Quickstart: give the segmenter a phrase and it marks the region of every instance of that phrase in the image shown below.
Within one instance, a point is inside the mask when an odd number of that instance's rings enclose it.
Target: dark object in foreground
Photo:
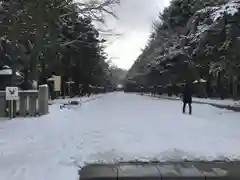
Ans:
[[[70,108],[72,106],[77,106],[81,103],[78,101],[71,101],[62,105],[60,105],[60,109],[66,108]]]
[[[68,104],[73,105],[79,105],[79,101],[70,101],[70,103]]]
[[[192,114],[192,92],[193,94],[192,89],[192,84],[190,83],[186,83],[186,84],[183,90],[183,113],[185,113],[186,105],[188,105],[189,109],[189,114]]]
[[[154,180],[169,179],[169,178],[176,179],[180,179],[178,178],[185,179],[189,178],[191,179],[208,180],[217,178],[224,179],[240,179],[240,162],[221,162],[217,161],[215,162],[167,162],[159,163],[161,162],[147,163],[127,163],[105,164],[94,164],[83,167],[79,172],[80,177],[79,180],[108,179],[108,180],[127,179],[150,179]]]

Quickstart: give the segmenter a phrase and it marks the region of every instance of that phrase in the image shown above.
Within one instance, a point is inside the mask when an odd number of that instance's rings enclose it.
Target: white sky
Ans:
[[[115,31],[122,34],[119,38],[114,40],[106,49],[106,51],[112,59],[113,63],[120,67],[120,68],[129,69],[140,54],[142,49],[144,48],[146,44],[152,28],[152,22],[157,19],[159,12],[163,10],[163,8],[169,5],[169,0],[121,0],[121,5],[116,8],[116,13],[119,18],[120,19],[116,20],[111,17],[106,18],[107,26],[112,29],[115,29]]]

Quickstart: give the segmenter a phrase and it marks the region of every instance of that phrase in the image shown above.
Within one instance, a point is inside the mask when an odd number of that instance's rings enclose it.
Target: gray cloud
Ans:
[[[169,0],[121,0],[121,5],[115,9],[116,15],[120,18],[117,20],[111,17],[107,17],[106,22],[108,27],[115,29],[115,31],[124,34],[106,49],[106,51],[110,56],[114,57],[118,57],[119,59],[114,61],[119,67],[124,68],[130,68],[132,64],[136,59],[141,52],[141,50],[146,44],[149,35],[151,31],[152,22],[157,19],[159,12],[163,10],[163,8],[169,5]]]

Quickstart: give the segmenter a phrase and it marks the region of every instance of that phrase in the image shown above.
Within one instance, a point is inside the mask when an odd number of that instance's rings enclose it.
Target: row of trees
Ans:
[[[105,14],[114,15],[112,7],[118,4],[119,0],[88,1],[58,0],[8,0],[0,2],[0,65],[9,65],[13,70],[13,77],[17,69],[24,73],[24,81],[23,88],[32,88],[32,82],[38,82],[39,84],[46,83],[47,78],[53,75],[58,75],[62,76],[63,83],[70,80],[75,82],[76,93],[80,84],[105,85],[109,84],[109,66],[106,61],[107,55],[103,52],[105,40],[101,35],[101,30],[96,28],[93,23],[97,21],[103,23]]]
[[[206,80],[203,90],[206,96],[222,96],[220,97],[230,96],[236,98],[240,95],[240,89],[239,84],[240,76],[239,72],[240,62],[239,60],[240,56],[238,49],[240,41],[240,29],[239,25],[240,19],[240,0],[220,0],[216,1],[202,0],[172,0],[169,7],[165,8],[163,12],[159,16],[159,20],[154,23],[153,32],[149,38],[149,42],[133,65],[128,74],[128,79],[127,84],[131,83],[140,84],[140,86],[155,87],[161,86],[165,87],[181,85],[185,80],[195,81],[201,79]]]

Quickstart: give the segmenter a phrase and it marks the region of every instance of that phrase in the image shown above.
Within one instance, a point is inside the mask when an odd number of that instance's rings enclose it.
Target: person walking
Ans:
[[[191,116],[192,112],[192,84],[189,82],[188,81],[185,85],[185,86],[183,90],[183,100],[182,98],[183,102],[183,110],[182,108],[183,113],[185,113],[186,105],[188,105],[189,109],[189,113]]]

